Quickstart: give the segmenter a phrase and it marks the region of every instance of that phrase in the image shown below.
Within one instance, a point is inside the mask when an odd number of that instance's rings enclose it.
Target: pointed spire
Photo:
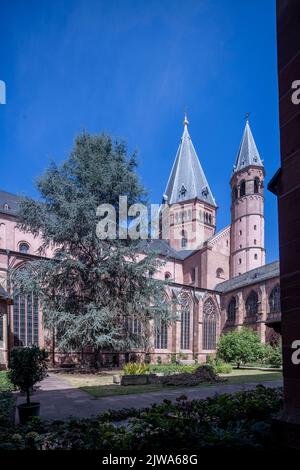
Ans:
[[[189,122],[187,118],[187,114],[185,111],[184,117],[184,121],[183,122],[184,126],[188,126]]]
[[[183,133],[167,185],[164,195],[164,201],[172,204],[197,198],[214,206],[216,206],[214,198],[210,189],[203,170],[190,137],[188,130],[188,124],[189,124],[186,113],[185,114],[183,123],[184,125],[184,129]]]
[[[263,167],[263,162],[261,159],[257,148],[250,128],[249,121],[249,112],[246,115],[246,122],[244,131],[243,135],[233,170],[234,173],[239,171],[251,165],[255,166],[259,166]]]

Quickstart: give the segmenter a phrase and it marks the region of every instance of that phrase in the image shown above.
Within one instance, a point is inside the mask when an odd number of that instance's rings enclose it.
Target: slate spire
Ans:
[[[197,198],[198,199],[216,207],[216,203],[213,196],[204,173],[189,134],[188,129],[189,122],[185,113],[184,122],[183,120],[184,128],[183,133],[167,185],[163,198],[168,204],[172,204]]]
[[[242,139],[236,159],[233,169],[233,173],[237,172],[249,166],[259,166],[263,167],[263,162],[261,159],[253,137],[250,127],[248,117],[247,117],[244,131]]]

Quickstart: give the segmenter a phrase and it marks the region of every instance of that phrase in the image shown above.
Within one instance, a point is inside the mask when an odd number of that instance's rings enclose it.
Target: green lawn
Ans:
[[[77,387],[95,397],[103,397],[121,395],[140,394],[165,390],[176,390],[180,391],[184,387],[165,387],[155,384],[147,385],[125,386],[121,386],[113,383],[113,379],[112,375],[99,376],[99,375],[86,374],[82,375],[78,374],[60,374],[59,376],[70,383],[72,386]],[[269,372],[253,370],[239,370],[235,369],[229,375],[221,374],[219,376],[226,378],[228,384],[249,383],[253,382],[258,383],[269,381],[279,380],[283,375],[279,372]],[[216,385],[211,383],[202,383],[196,387],[206,387]]]

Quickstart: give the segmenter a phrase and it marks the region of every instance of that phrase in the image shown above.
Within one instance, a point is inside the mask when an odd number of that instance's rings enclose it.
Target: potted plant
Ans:
[[[25,424],[32,416],[39,416],[40,407],[40,403],[30,401],[30,394],[34,385],[44,379],[47,374],[47,357],[48,355],[46,351],[36,346],[30,347],[16,348],[11,351],[9,362],[9,378],[13,385],[21,391],[26,393],[26,403],[18,404],[19,420],[21,424]]]

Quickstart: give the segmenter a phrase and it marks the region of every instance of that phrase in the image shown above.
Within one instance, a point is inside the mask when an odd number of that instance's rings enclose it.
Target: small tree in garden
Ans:
[[[225,362],[236,363],[238,367],[242,364],[244,364],[256,361],[262,358],[263,350],[260,340],[256,332],[246,328],[244,328],[239,331],[233,331],[223,335],[220,338],[217,349],[217,357],[224,360]]]
[[[15,387],[26,393],[27,401],[27,405],[30,405],[30,392],[33,386],[45,378],[47,373],[47,357],[48,355],[46,351],[34,345],[33,347],[17,348],[11,351],[9,363],[9,378]]]

